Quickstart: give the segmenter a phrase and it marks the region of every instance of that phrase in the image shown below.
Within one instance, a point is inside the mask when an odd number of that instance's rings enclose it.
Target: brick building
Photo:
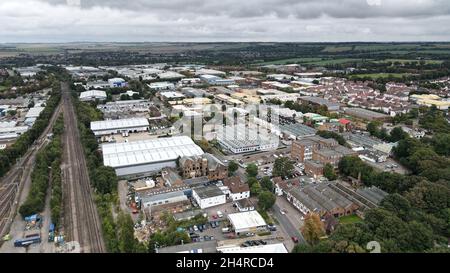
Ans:
[[[183,178],[186,179],[205,176],[210,180],[220,180],[226,178],[228,175],[228,170],[226,166],[215,157],[213,155],[205,153],[205,154],[201,156],[183,157],[179,160],[179,165]]]

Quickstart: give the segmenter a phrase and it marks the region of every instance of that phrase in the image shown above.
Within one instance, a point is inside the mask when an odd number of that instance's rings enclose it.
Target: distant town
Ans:
[[[448,43],[400,44],[238,44],[215,44],[215,49],[196,49],[191,45],[179,46],[175,43],[165,46],[177,48],[177,54],[155,53],[149,44],[147,53],[140,51],[139,61],[131,50],[111,50],[69,49],[62,45],[55,53],[41,54],[21,52],[0,59],[0,252],[25,253],[206,253],[356,253],[372,252],[374,243],[383,252],[449,252],[450,224],[450,115],[450,64]],[[375,54],[382,47],[383,53]]]

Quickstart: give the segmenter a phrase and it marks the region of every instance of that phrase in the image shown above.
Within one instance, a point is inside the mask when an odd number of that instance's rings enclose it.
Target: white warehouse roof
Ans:
[[[81,92],[80,95],[80,99],[93,98],[106,98],[107,96],[105,91],[97,90],[91,90],[89,91]]]
[[[179,157],[201,155],[204,153],[201,148],[194,143],[191,138],[184,136],[176,136],[178,137],[162,138],[138,141],[123,143],[103,144],[102,148],[104,163],[105,166],[110,166],[115,168],[122,167],[155,163],[166,161],[176,160]]]
[[[44,110],[44,107],[32,107],[34,108],[30,108],[30,109],[27,113],[25,117],[28,118],[35,118],[39,117],[40,113]]]
[[[271,244],[255,246],[244,247],[238,246],[227,246],[219,247],[216,249],[222,253],[288,253],[288,252],[286,248],[283,243],[279,243],[275,244]]]
[[[110,120],[100,121],[95,121],[91,122],[90,127],[92,131],[107,130],[121,129],[141,127],[145,127],[149,126],[149,121],[145,118],[131,118],[127,119]]]
[[[265,220],[262,217],[257,211],[247,211],[249,212],[245,212],[229,214],[228,217],[231,223],[235,229],[236,230],[248,229],[261,226],[265,226],[266,224]]]

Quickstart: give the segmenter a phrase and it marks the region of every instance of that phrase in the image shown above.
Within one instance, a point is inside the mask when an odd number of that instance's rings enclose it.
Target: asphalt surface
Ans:
[[[291,238],[293,237],[297,237],[299,241],[300,244],[307,244],[305,240],[300,232],[289,220],[287,215],[283,215],[280,211],[281,209],[276,203],[272,208],[273,212],[273,216],[277,219],[279,223],[284,229]]]

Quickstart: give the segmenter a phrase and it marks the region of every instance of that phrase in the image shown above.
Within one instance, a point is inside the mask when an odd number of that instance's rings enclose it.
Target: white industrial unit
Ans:
[[[124,132],[143,132],[148,131],[149,127],[149,121],[145,118],[131,118],[129,119],[110,120],[100,121],[95,121],[91,122],[90,127],[94,134],[97,136],[116,134]]]
[[[171,167],[176,168],[176,162],[179,157],[188,156],[199,156],[204,154],[201,148],[194,143],[191,138],[184,136],[161,138],[121,143],[103,144],[102,149],[104,165],[109,166],[114,168],[118,176],[129,176],[147,173],[158,172],[165,167]]]
[[[97,90],[91,90],[89,91],[81,92],[80,95],[80,101],[94,101],[98,99],[99,100],[106,100],[107,96],[105,91]]]
[[[227,203],[226,202],[226,194],[215,185],[210,186],[197,188],[192,191],[193,195],[194,198],[199,205],[201,209],[203,209],[223,204]]]
[[[260,214],[256,211],[248,211],[246,212],[234,213],[227,216],[234,229],[236,234],[248,232],[256,232],[266,230],[267,226],[265,221]]]

